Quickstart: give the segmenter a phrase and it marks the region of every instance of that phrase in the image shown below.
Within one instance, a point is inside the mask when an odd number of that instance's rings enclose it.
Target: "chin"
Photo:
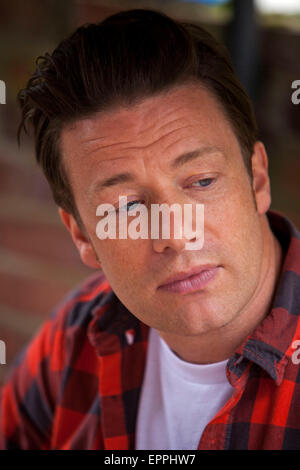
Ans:
[[[225,326],[231,319],[224,314],[220,315],[220,309],[211,309],[201,308],[200,304],[192,307],[190,305],[188,309],[183,307],[174,312],[171,317],[169,316],[168,324],[160,325],[160,329],[163,331],[181,336],[197,336],[218,330]]]

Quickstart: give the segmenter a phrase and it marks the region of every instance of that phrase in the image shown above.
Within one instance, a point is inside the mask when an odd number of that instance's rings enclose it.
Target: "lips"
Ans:
[[[186,293],[202,289],[215,277],[220,267],[215,265],[202,265],[202,266],[193,268],[193,269],[187,272],[180,272],[175,274],[167,279],[164,283],[159,286],[159,289],[175,293]]]

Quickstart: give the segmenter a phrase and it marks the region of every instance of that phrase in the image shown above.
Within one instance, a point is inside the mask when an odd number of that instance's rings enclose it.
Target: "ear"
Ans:
[[[89,267],[99,269],[100,264],[97,260],[94,250],[88,238],[87,238],[79,227],[76,221],[72,215],[59,207],[59,214],[63,223],[67,229],[70,233],[74,243],[76,246],[81,258],[82,262]]]
[[[268,210],[271,204],[271,198],[270,183],[268,171],[268,159],[266,151],[264,146],[262,142],[255,142],[254,149],[252,157],[252,185],[255,198],[256,202],[257,210],[259,214],[265,214]]]

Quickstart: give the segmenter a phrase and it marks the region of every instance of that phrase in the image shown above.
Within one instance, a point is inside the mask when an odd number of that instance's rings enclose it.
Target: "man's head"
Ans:
[[[37,158],[49,181],[63,221],[70,232],[84,262],[96,268],[99,261],[115,293],[131,312],[146,323],[160,330],[177,334],[196,335],[222,326],[234,319],[256,293],[260,285],[266,253],[267,226],[265,216],[270,204],[270,196],[266,154],[262,145],[257,142],[257,128],[249,99],[236,78],[226,53],[209,34],[196,26],[179,24],[159,13],[138,10],[114,15],[100,24],[82,27],[41,62],[26,89],[19,94],[23,112],[23,125],[32,122],[35,132]],[[205,242],[201,251],[185,251],[185,239],[151,240],[98,240],[96,234],[96,207],[103,202],[117,205],[119,195],[127,195],[128,202],[141,201],[149,208],[152,203],[205,204]],[[205,288],[192,294],[184,295],[165,291],[160,287],[172,274],[207,265],[216,268],[216,275]],[[197,152],[200,156],[176,166],[171,165],[179,155]],[[103,187],[102,182],[120,173],[132,174],[116,184]]]
[[[60,143],[61,132],[66,125],[92,115],[96,112],[108,110],[120,106],[129,106],[146,97],[153,96],[181,84],[195,80],[211,90],[219,101],[232,125],[239,141],[246,166],[251,174],[251,157],[254,143],[257,139],[257,127],[251,104],[248,97],[235,75],[226,50],[211,35],[201,28],[194,25],[178,23],[160,13],[144,10],[133,10],[111,16],[101,23],[82,26],[73,35],[61,42],[51,55],[40,56],[37,60],[37,66],[25,89],[18,94],[23,117],[19,132],[29,124],[33,125],[35,135],[36,157],[48,180],[57,204],[75,216],[79,216],[71,186],[65,170]]]

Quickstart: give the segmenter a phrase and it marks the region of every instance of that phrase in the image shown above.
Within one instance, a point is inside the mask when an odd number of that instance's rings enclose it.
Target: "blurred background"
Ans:
[[[0,386],[13,359],[65,294],[93,271],[81,265],[79,257],[69,235],[63,227],[46,181],[35,163],[32,139],[23,137],[21,148],[17,146],[16,134],[20,116],[16,103],[16,94],[25,84],[33,70],[36,57],[54,49],[58,42],[80,25],[87,22],[97,22],[116,12],[133,8],[152,8],[166,13],[176,19],[197,23],[205,27],[229,48],[238,75],[254,102],[261,135],[269,154],[272,189],[272,208],[287,215],[300,229],[300,106],[292,103],[292,82],[300,79],[300,0],[239,0],[215,1],[155,0],[0,0],[0,79],[6,83],[6,104],[0,104],[0,339],[6,342],[6,365],[0,365]]]

